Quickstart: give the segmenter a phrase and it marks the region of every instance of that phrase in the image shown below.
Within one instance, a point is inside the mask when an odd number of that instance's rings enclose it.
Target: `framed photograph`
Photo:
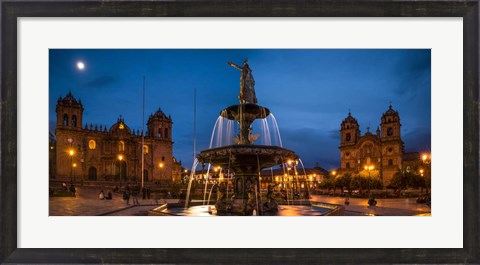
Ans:
[[[479,263],[478,238],[479,121],[478,112],[478,1],[456,2],[338,2],[280,3],[235,1],[175,2],[3,2],[2,12],[1,175],[1,261],[7,263],[439,263]]]

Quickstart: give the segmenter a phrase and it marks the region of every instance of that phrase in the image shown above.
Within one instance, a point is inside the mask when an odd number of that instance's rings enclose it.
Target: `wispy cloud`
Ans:
[[[103,76],[101,76],[91,80],[87,81],[84,83],[83,83],[82,87],[87,88],[98,88],[107,86],[112,84],[116,82],[117,81],[114,77],[107,75]]]

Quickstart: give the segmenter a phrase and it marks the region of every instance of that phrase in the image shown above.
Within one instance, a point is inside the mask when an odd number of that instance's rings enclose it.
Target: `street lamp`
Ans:
[[[75,173],[75,169],[77,165],[76,163],[73,163],[73,174],[74,182],[76,183]]]
[[[161,161],[161,163],[159,163],[159,167],[161,171],[161,178],[162,180],[164,176],[163,175],[163,169],[164,165]]]
[[[117,157],[119,161],[119,169],[120,173],[119,171],[120,185],[120,189],[122,186],[122,162],[124,158],[122,154],[119,154]]]
[[[70,157],[71,172],[70,173],[71,183],[73,183],[73,156],[75,153],[76,152],[72,149],[70,149],[68,153]]]
[[[366,169],[364,170],[367,170],[369,174],[368,179],[368,186],[369,196],[371,192],[370,187],[370,182],[371,172],[374,168],[373,164],[368,166],[363,167]]]
[[[427,182],[429,181],[431,169],[430,167],[431,159],[431,155],[427,154],[423,154],[421,158],[422,158],[422,162],[424,166],[425,172],[425,184],[428,194],[428,186],[429,186]],[[422,178],[424,175],[422,171],[421,174]],[[423,171],[423,169],[421,170]]]

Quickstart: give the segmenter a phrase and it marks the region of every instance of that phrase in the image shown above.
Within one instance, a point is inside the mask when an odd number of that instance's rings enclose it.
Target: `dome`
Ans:
[[[120,116],[117,120],[117,122],[113,125],[111,127],[109,131],[112,134],[130,134],[131,132],[129,127],[125,124],[124,119]]]
[[[59,98],[57,101],[57,105],[59,106],[63,106],[74,107],[83,108],[81,101],[82,100],[79,100],[77,101],[70,91],[69,92],[64,98],[60,97]]]
[[[389,105],[389,109],[383,114],[386,115],[398,115],[398,112],[393,109],[391,105]]]
[[[381,119],[382,123],[397,122],[401,121],[400,120],[399,115],[397,111],[393,109],[391,105],[389,105],[389,107],[387,111],[383,114]]]
[[[171,117],[166,115],[161,109],[160,106],[157,111],[149,116],[148,121],[148,123],[153,120],[166,120],[171,121]]]
[[[350,126],[354,127],[358,127],[358,123],[356,119],[352,116],[350,112],[349,112],[347,117],[342,121],[341,128],[344,129],[348,129],[352,128]]]

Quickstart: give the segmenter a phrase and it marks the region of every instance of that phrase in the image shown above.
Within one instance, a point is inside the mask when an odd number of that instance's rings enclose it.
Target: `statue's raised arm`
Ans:
[[[233,67],[241,71],[243,70],[242,67],[239,66],[232,62],[227,62],[228,65]]]
[[[245,60],[242,67],[239,66],[231,62],[228,62],[227,64],[241,71],[240,80],[240,91],[239,98],[240,104],[244,104],[249,103],[256,104],[257,102],[255,91],[254,87],[255,83],[252,73],[252,71],[249,66],[247,60]]]

